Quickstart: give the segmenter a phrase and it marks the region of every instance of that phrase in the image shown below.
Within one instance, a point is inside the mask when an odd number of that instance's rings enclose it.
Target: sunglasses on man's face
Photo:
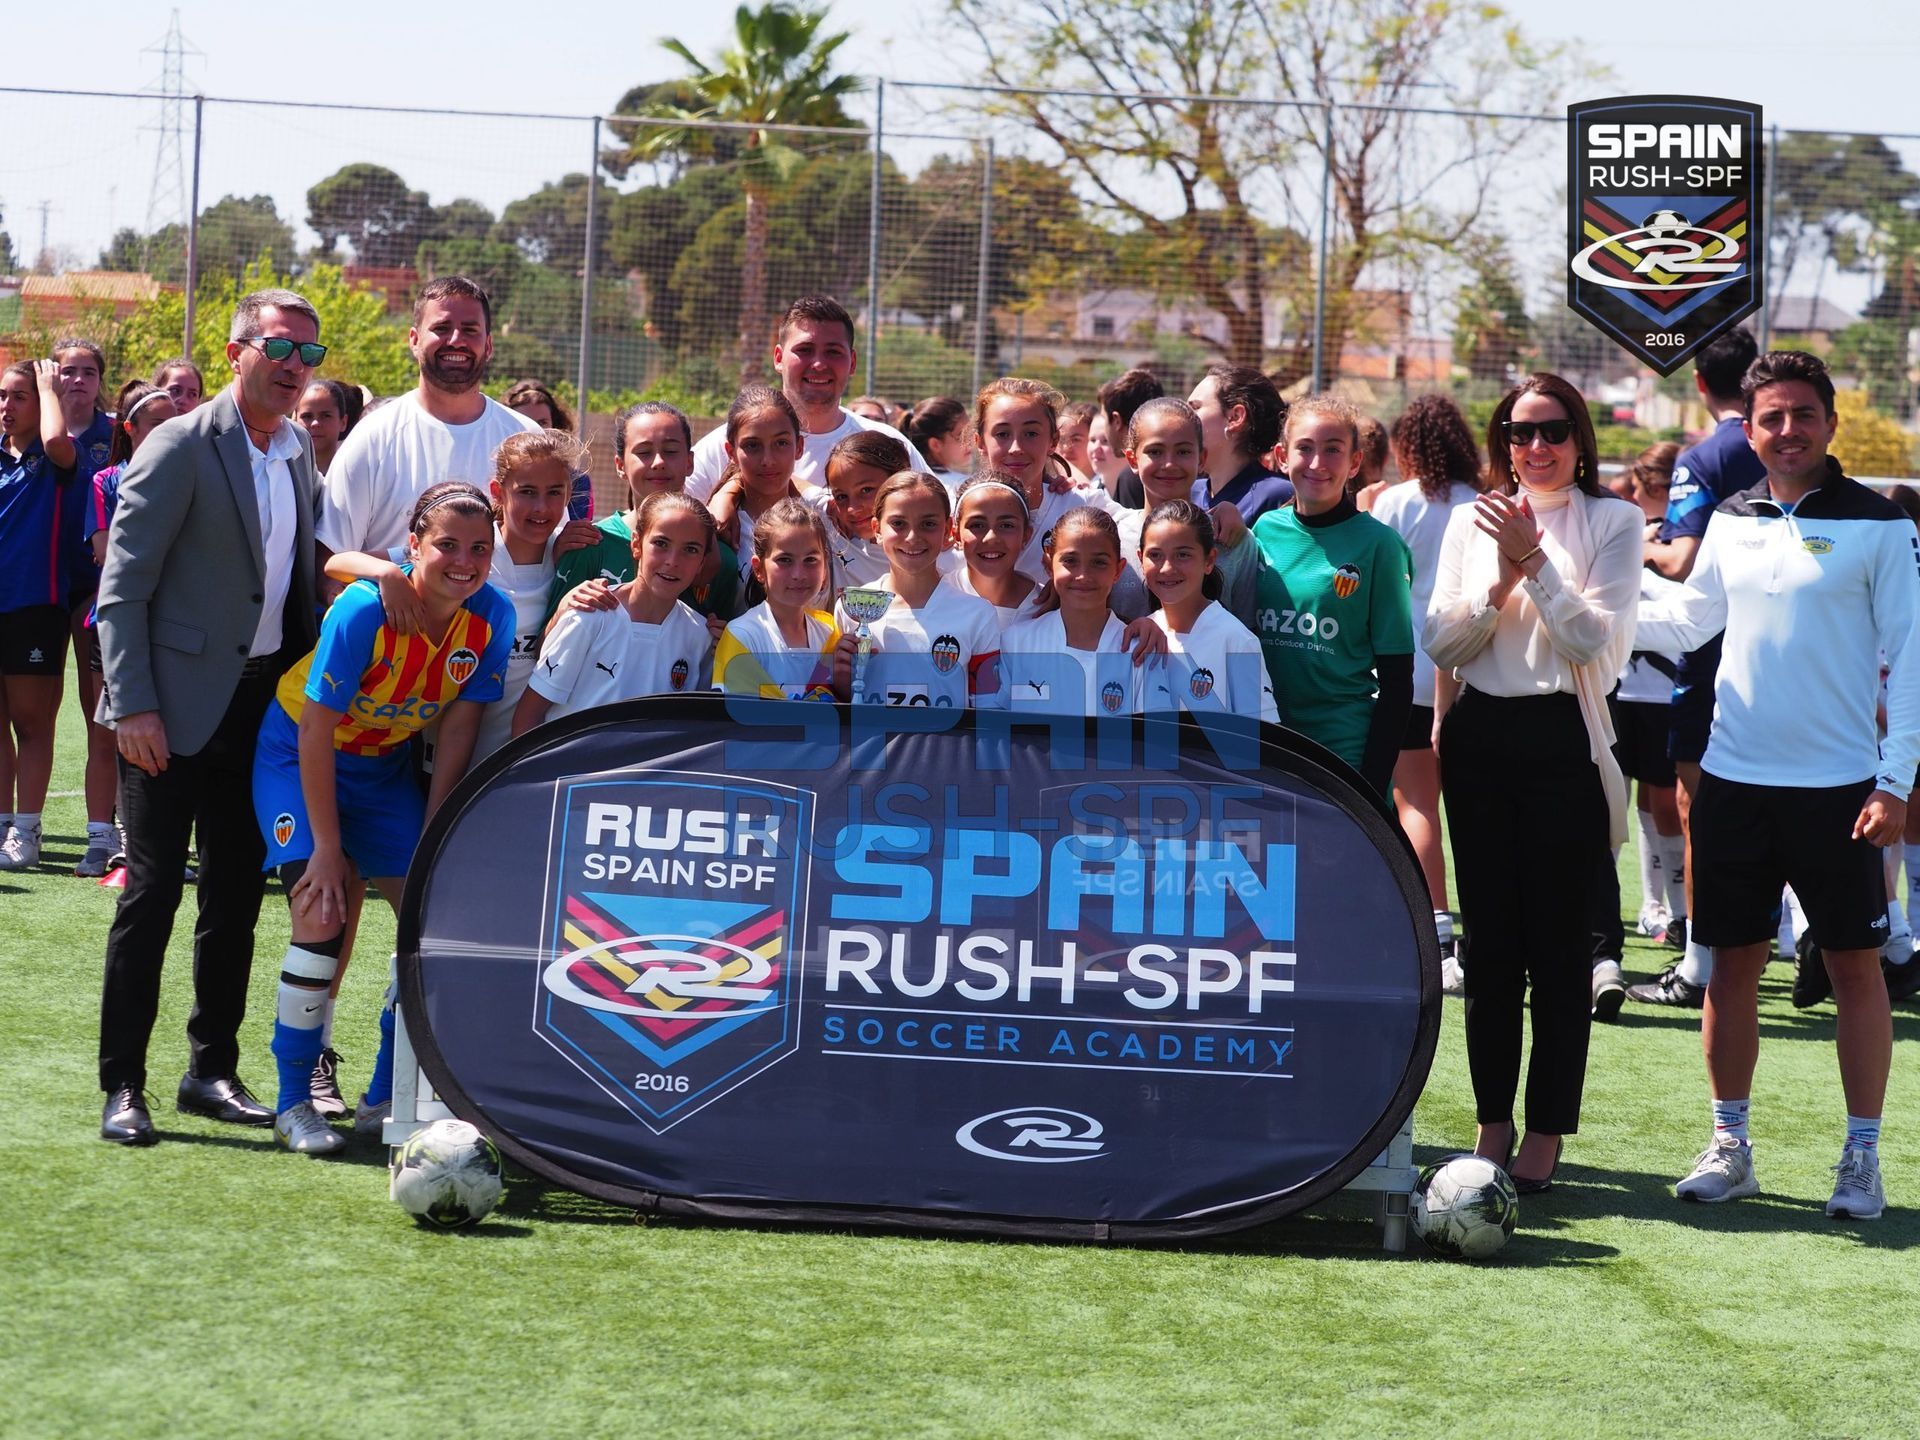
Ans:
[[[319,366],[328,352],[328,346],[315,342],[296,342],[283,337],[263,337],[256,336],[245,339],[241,343],[257,347],[269,361],[283,362],[297,351],[302,365],[311,368]]]
[[[1507,421],[1504,425],[1508,441],[1511,447],[1524,448],[1531,444],[1537,434],[1549,444],[1557,446],[1566,442],[1572,433],[1572,422],[1568,419],[1558,419],[1541,422]]]

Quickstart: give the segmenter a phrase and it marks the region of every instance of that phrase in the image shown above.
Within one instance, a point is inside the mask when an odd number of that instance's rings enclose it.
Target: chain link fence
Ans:
[[[1561,118],[1422,110],[874,82],[870,123],[846,128],[773,127],[0,89],[0,114],[40,140],[0,158],[0,349],[24,356],[77,329],[104,343],[112,384],[183,350],[216,364],[232,297],[265,278],[297,279],[321,304],[333,348],[325,373],[391,395],[412,383],[403,335],[418,284],[438,273],[474,273],[494,295],[497,383],[532,377],[592,416],[589,438],[604,439],[606,413],[633,396],[671,399],[710,424],[743,381],[768,378],[773,318],[799,293],[834,293],[857,316],[860,366],[854,386],[903,409],[932,394],[965,397],[995,373],[1033,374],[1082,399],[1128,367],[1149,367],[1178,395],[1221,358],[1260,365],[1292,392],[1335,385],[1384,417],[1437,388],[1482,411],[1515,374],[1537,366],[1569,374],[1595,402],[1615,454],[1700,424],[1688,368],[1661,382],[1564,308],[1565,141]],[[1920,137],[1772,131],[1762,221],[1771,270],[1760,338],[1824,352],[1845,387],[1855,470],[1910,474],[1920,381]],[[596,472],[611,487],[611,446],[596,444]]]

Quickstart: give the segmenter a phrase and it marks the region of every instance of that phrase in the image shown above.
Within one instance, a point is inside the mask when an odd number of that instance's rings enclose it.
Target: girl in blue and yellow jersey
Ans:
[[[754,527],[749,600],[758,594],[765,597],[727,625],[716,648],[713,673],[714,690],[774,699],[834,700],[848,698],[854,639],[841,634],[831,615],[815,606],[831,597],[832,557],[825,521],[807,502],[788,498],[764,512]]]
[[[327,993],[339,967],[349,886],[356,877],[368,878],[397,909],[406,870],[426,818],[467,770],[484,706],[500,698],[516,629],[513,603],[487,583],[494,541],[492,509],[482,492],[460,481],[430,487],[416,502],[410,523],[408,580],[426,611],[421,631],[403,636],[388,621],[377,585],[356,581],[328,609],[317,648],[286,674],[263,723],[255,763],[253,800],[267,846],[266,866],[279,869],[289,900],[293,936],[282,970],[272,1049],[281,1075],[275,1135],[289,1150],[327,1154],[346,1144],[311,1105],[310,1080],[320,1052]],[[391,1096],[391,1007],[382,1012],[380,1054],[360,1109],[376,1114]],[[425,726],[439,721],[431,786],[422,798],[407,749]]]

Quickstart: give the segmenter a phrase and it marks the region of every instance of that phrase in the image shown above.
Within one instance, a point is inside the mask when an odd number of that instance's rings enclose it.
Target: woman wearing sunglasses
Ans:
[[[1564,1137],[1577,1131],[1591,1019],[1591,918],[1595,880],[1625,835],[1627,789],[1611,750],[1614,737],[1605,702],[1631,649],[1641,561],[1640,512],[1601,486],[1593,425],[1580,392],[1559,376],[1535,373],[1500,400],[1488,425],[1490,488],[1448,521],[1422,643],[1437,667],[1455,672],[1464,687],[1439,728],[1441,772],[1460,902],[1466,925],[1466,1036],[1478,1118],[1476,1151],[1508,1166],[1522,1194],[1549,1189]],[[1531,981],[1533,1045],[1526,1086],[1526,1133],[1515,1154],[1514,1098],[1519,1081],[1523,1003]]]

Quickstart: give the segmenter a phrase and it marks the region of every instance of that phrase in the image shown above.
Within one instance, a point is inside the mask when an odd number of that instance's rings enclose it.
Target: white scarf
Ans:
[[[1607,803],[1610,846],[1617,850],[1627,839],[1628,785],[1612,750],[1616,737],[1606,701],[1631,651],[1633,632],[1630,615],[1616,630],[1616,639],[1602,654],[1586,664],[1574,664],[1552,646],[1551,636],[1536,615],[1527,659],[1535,674],[1548,674],[1553,666],[1566,667],[1588,733],[1590,757],[1597,769]],[[1534,491],[1523,486],[1521,490],[1536,516],[1565,507],[1568,521],[1553,534],[1542,523],[1538,542],[1566,587],[1582,592],[1587,586],[1595,550],[1587,508],[1598,501],[1572,486],[1556,491]],[[1469,593],[1486,593],[1498,576],[1498,546],[1489,541],[1472,547],[1466,581]],[[1507,602],[1537,609],[1524,586],[1518,586]]]

